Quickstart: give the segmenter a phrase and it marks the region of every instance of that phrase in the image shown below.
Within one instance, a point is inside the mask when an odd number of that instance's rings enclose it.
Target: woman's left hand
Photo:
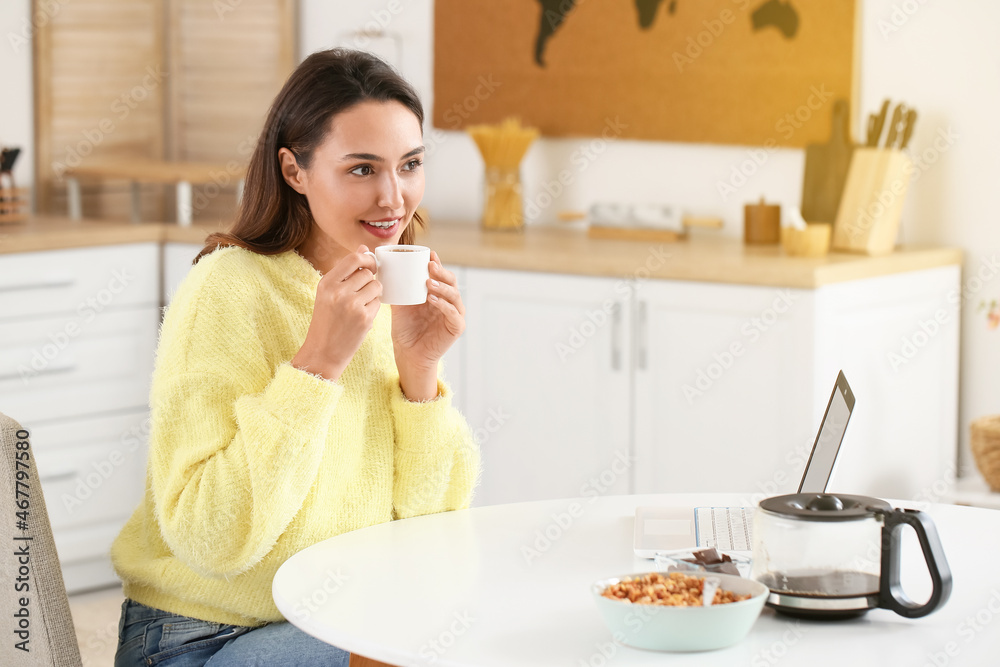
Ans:
[[[429,265],[428,298],[425,304],[406,306],[392,306],[392,335],[396,365],[400,375],[400,382],[403,392],[409,400],[431,400],[437,396],[437,367],[441,358],[463,332],[465,327],[465,311],[454,274],[443,267],[437,254],[432,251]]]

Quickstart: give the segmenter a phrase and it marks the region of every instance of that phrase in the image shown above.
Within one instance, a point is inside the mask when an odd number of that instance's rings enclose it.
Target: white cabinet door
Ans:
[[[610,279],[467,268],[466,415],[483,451],[483,476],[473,504],[482,505],[516,501],[631,492],[632,460],[630,454],[630,352],[627,327],[630,315],[630,285]]]
[[[724,491],[766,495],[796,491],[816,427],[811,420],[816,400],[812,383],[813,291],[666,281],[643,281],[636,293],[634,334],[636,338],[635,404],[637,472],[635,493]]]
[[[951,266],[835,284],[819,289],[817,299],[817,379],[821,384],[842,368],[854,391],[856,403],[831,483],[838,492],[937,502],[953,488],[956,470],[958,371],[960,306],[960,268]],[[814,416],[824,406],[813,405]]]

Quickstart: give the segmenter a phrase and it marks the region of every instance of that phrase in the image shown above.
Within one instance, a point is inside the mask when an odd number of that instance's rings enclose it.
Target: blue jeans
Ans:
[[[263,667],[273,665],[284,667],[323,665],[348,667],[350,653],[314,638],[287,622],[273,623],[255,628],[217,623],[179,616],[126,599],[123,604],[119,628],[119,640],[114,666],[119,667],[162,665],[166,667]]]

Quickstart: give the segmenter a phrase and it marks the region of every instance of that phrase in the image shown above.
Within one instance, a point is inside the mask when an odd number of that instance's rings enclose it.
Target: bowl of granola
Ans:
[[[711,573],[688,573],[676,571],[626,575],[597,581],[592,586],[592,592],[600,612],[616,641],[637,648],[666,651],[702,651],[723,648],[739,642],[747,635],[760,614],[769,592],[768,588],[758,582],[735,575]]]

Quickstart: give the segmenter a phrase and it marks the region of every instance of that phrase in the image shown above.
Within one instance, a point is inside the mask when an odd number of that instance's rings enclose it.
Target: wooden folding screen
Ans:
[[[41,212],[66,213],[63,170],[94,156],[136,156],[160,159],[225,163],[247,161],[271,100],[296,64],[296,0],[78,0],[60,5],[35,32],[36,171],[37,205]],[[124,183],[85,183],[83,188],[86,217],[127,218],[130,210],[129,187]],[[195,220],[226,219],[232,215],[236,180],[221,170],[217,184],[196,187],[193,200]],[[143,186],[143,219],[173,220],[172,197],[162,197],[161,186]],[[34,14],[44,10],[36,0]]]

